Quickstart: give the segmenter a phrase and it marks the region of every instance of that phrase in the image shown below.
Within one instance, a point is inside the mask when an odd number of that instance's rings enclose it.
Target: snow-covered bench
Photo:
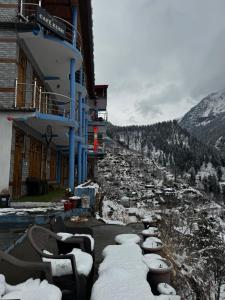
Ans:
[[[153,295],[146,279],[148,271],[148,268],[144,262],[141,249],[137,244],[126,243],[121,245],[111,245],[106,247],[103,251],[104,259],[99,268],[99,277],[93,286],[91,300],[116,300],[120,299],[127,300],[135,300],[139,299],[146,300],[150,300]]]
[[[158,300],[162,299],[167,300],[179,300],[180,296],[166,295],[154,296],[152,292],[149,284],[147,281],[147,276],[149,269],[142,254],[141,247],[134,243],[127,243],[120,245],[108,245],[103,251],[103,255],[104,259],[99,268],[99,277],[92,289],[91,300],[116,300],[120,299],[127,300],[135,300],[139,299],[144,300]]]

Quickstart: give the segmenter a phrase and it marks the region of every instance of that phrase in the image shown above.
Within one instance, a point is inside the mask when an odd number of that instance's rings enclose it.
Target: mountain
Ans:
[[[204,143],[214,146],[223,153],[225,149],[225,91],[220,92],[211,94],[206,97],[198,104],[185,114],[183,118],[179,121],[179,125],[183,128],[187,130],[196,137]]]
[[[131,126],[121,127],[110,125],[108,128],[108,135],[113,139],[129,149],[136,151],[148,157],[163,166],[174,170],[175,168],[177,173],[182,174],[185,172],[189,172],[192,168],[196,174],[200,170],[203,164],[207,165],[210,162],[215,169],[225,165],[224,161],[218,152],[214,147],[208,146],[201,142],[196,138],[191,135],[188,131],[180,127],[177,121],[171,121],[167,122],[163,122],[151,125],[143,126]]]

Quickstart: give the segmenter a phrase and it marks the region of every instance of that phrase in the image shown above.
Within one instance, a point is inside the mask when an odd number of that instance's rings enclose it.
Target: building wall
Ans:
[[[14,124],[13,126],[11,138],[10,143],[10,147],[11,151],[7,152],[9,153],[9,159],[7,163],[8,164],[10,164],[10,172],[8,177],[7,186],[8,187],[9,182],[10,184],[10,194],[12,194],[13,175],[14,169],[14,164],[15,142],[15,137],[16,129],[23,131],[24,135],[24,150],[22,166],[22,171],[21,169],[22,174],[21,195],[26,195],[27,191],[26,184],[26,180],[28,176],[29,178],[29,166],[30,146],[30,142],[31,138],[33,138],[41,142],[44,149],[46,146],[45,142],[41,136],[41,135],[37,134],[32,128],[25,127],[21,124]],[[49,180],[50,178],[50,168],[51,154],[52,150],[55,151],[55,146],[56,145],[52,144],[47,154],[47,160],[46,179]],[[42,159],[41,164],[41,165],[42,171],[44,166],[44,161]],[[4,157],[3,156],[1,151],[0,160]],[[0,115],[0,123],[2,119]],[[42,173],[42,180],[43,178],[43,172]],[[11,122],[7,122],[11,124],[13,123]],[[11,159],[10,161],[10,157],[11,155]],[[0,167],[1,169],[1,165],[0,163]],[[1,181],[1,176],[0,179]]]
[[[3,22],[15,22],[17,18],[18,4],[18,0],[1,0],[0,3],[0,21]]]
[[[12,122],[8,121],[7,118],[7,114],[3,113],[0,113],[0,123],[1,143],[1,147],[0,154],[1,152],[0,159],[0,173],[1,171],[0,180],[0,192],[4,189],[8,189],[10,172],[10,160],[11,150],[12,130]]]
[[[17,76],[17,63],[16,65],[17,57],[17,53],[16,34],[15,30],[5,29],[1,29],[0,32],[0,105],[6,107],[11,107],[14,103],[14,93],[15,79]],[[1,14],[3,9],[0,6],[0,20],[1,18]]]

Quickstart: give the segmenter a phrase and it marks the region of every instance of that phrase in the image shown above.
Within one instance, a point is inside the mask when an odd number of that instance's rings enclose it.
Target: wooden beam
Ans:
[[[17,40],[15,39],[17,38],[7,37],[0,37],[0,43],[16,43]]]
[[[18,4],[8,4],[6,3],[2,4],[1,2],[0,7],[1,8],[18,8]]]
[[[15,63],[18,61],[14,58],[1,58],[0,56],[0,63]]]
[[[15,88],[13,87],[0,87],[0,92],[3,93],[10,93],[15,92]]]

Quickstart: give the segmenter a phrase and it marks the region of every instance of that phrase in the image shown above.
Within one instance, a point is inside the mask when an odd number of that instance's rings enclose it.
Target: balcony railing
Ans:
[[[100,111],[93,109],[91,109],[90,112],[90,121],[97,122],[107,122],[108,118],[108,114],[107,111]]]
[[[67,96],[58,93],[48,92],[41,87],[37,85],[36,79],[33,84],[21,83],[16,80],[15,83],[15,94],[14,107],[24,109],[34,109],[41,113],[61,116],[69,119],[70,113],[70,105],[71,99]]]
[[[62,37],[62,35],[58,35],[49,29],[45,27],[45,29],[48,33],[50,35],[59,37],[59,38],[64,40],[73,45],[74,45],[74,41],[76,41],[76,47],[80,52],[81,50],[82,42],[80,33],[79,33],[73,25],[64,19],[61,18],[57,16],[53,16],[46,12],[51,18],[51,19],[61,23],[65,29],[65,33]],[[22,0],[20,0],[20,5],[19,14],[21,22],[30,23],[34,23],[32,24],[38,23],[37,16],[36,18],[38,7],[41,7],[41,1],[38,2],[40,3],[27,3]]]
[[[75,82],[81,84],[82,86],[86,86],[85,80],[85,76],[86,77],[84,72],[82,72],[82,77],[81,74],[81,70],[77,70],[79,71],[76,71],[75,78]]]

